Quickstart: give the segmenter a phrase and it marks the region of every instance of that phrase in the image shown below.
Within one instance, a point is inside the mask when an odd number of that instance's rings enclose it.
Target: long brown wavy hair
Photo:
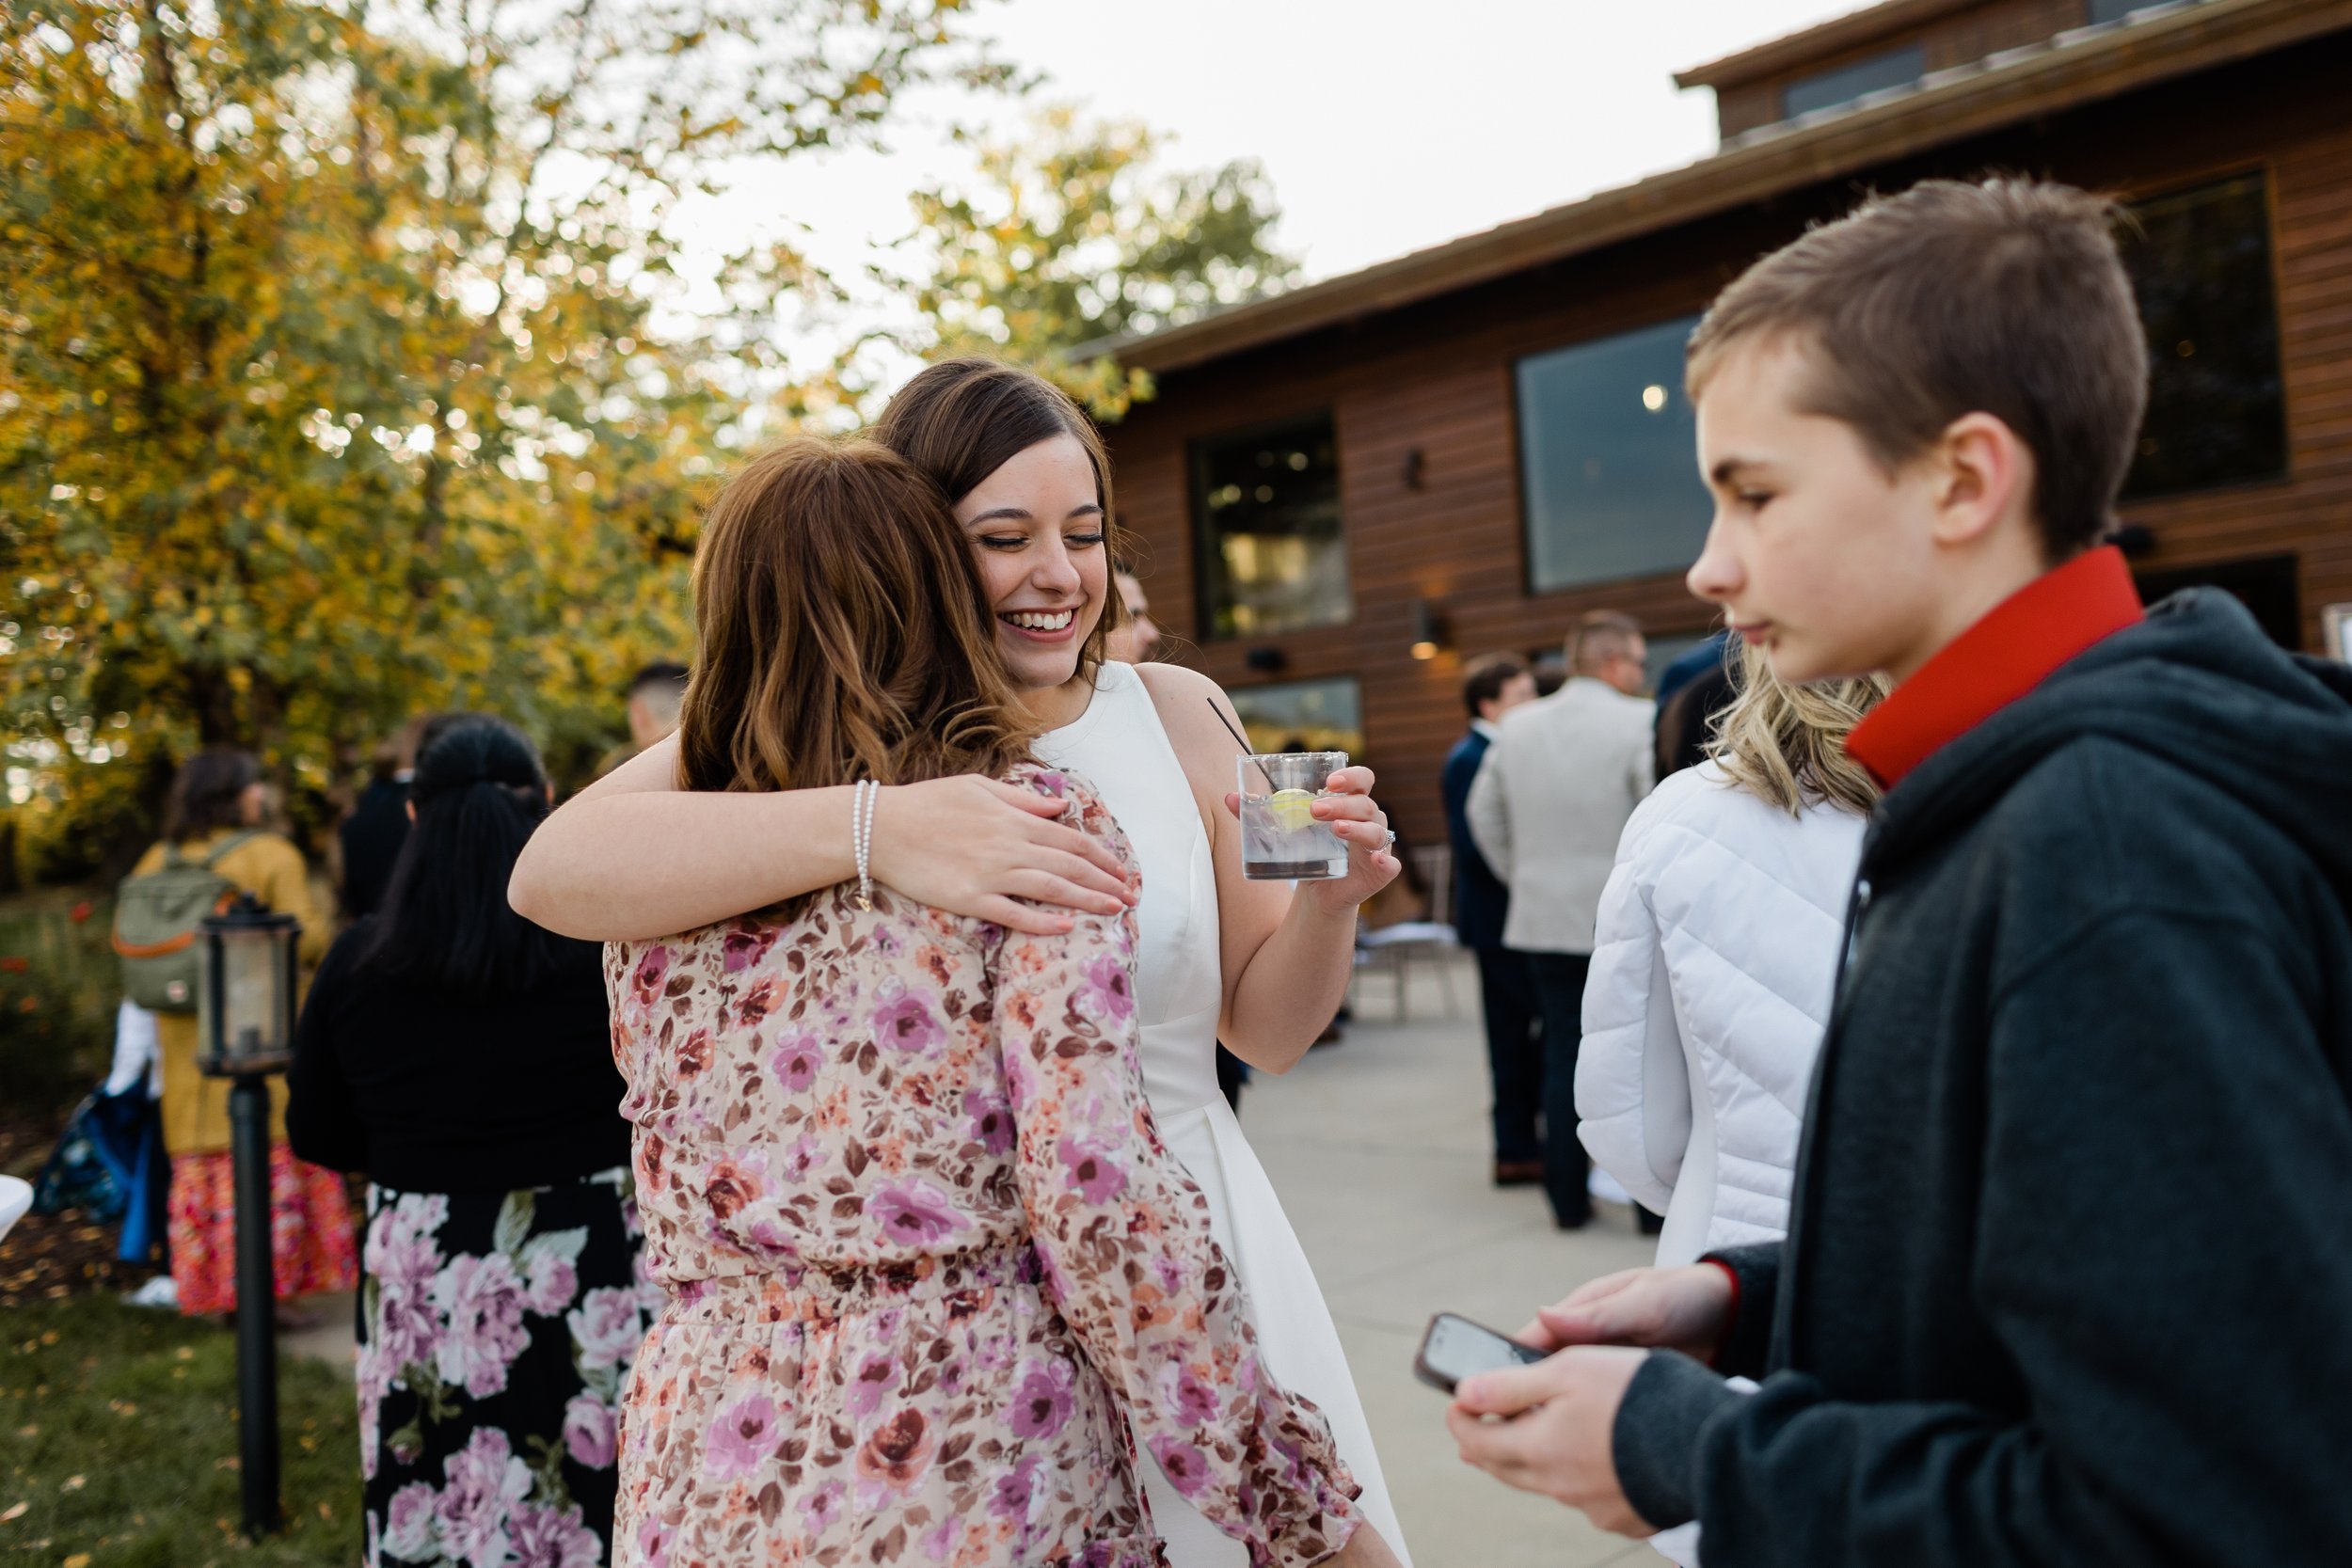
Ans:
[[[691,578],[698,646],[679,721],[681,784],[691,791],[769,791],[843,784],[866,777],[890,784],[972,772],[995,777],[1026,757],[1034,731],[1001,661],[972,553],[937,484],[904,459],[876,443],[800,437],[760,453],[729,482],[707,514]]]
[[[1066,392],[1031,370],[978,356],[946,359],[926,367],[895,394],[866,435],[908,459],[938,483],[952,503],[959,502],[1007,461],[1034,445],[1064,435],[1075,439],[1086,453],[1095,480],[1106,561],[1115,567],[1128,553],[1117,520],[1108,451],[1089,417]],[[1080,650],[1079,673],[1089,676],[1104,659],[1106,638],[1127,619],[1122,597],[1106,571],[1106,591],[1097,625]]]

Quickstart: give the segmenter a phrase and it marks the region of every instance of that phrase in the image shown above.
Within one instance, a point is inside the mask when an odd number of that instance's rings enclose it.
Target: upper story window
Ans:
[[[1540,592],[1685,570],[1704,546],[1712,507],[1696,467],[1694,415],[1683,388],[1683,350],[1698,318],[1685,318],[1522,359],[1517,364],[1518,411],[1531,587]]]
[[[1783,112],[1787,119],[1847,103],[1872,92],[1915,83],[1927,73],[1924,48],[1915,43],[1789,82],[1783,89]]]
[[[2123,495],[2136,499],[2283,476],[2287,467],[2287,438],[2266,183],[2261,174],[2250,174],[2157,197],[2131,207],[2140,233],[2123,238],[2122,247],[2149,341],[2151,373],[2148,407]]]
[[[1331,414],[1325,410],[1304,418],[1198,441],[1191,449],[1192,497],[1199,571],[1201,636],[1215,638],[1261,636],[1348,622],[1352,608],[1339,488],[1336,440]]]

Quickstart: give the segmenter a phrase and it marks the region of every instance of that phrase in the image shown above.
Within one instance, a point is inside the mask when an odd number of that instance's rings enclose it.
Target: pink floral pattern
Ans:
[[[663,1295],[645,1282],[625,1173],[613,1171],[556,1186],[506,1193],[430,1194],[371,1188],[357,1374],[366,1535],[362,1568],[442,1564],[467,1568],[597,1568],[605,1561],[617,1481],[618,1407],[630,1359],[644,1336],[648,1301]]]
[[[615,1561],[635,1568],[696,1568],[723,1563],[1143,1566],[1164,1560],[1137,1486],[1128,1418],[1189,1499],[1264,1564],[1321,1561],[1353,1533],[1355,1488],[1314,1406],[1281,1391],[1261,1369],[1239,1280],[1211,1239],[1204,1199],[1157,1139],[1135,1059],[1134,918],[1083,919],[1066,937],[1031,938],[909,903],[886,890],[863,912],[843,889],[821,896],[789,924],[747,918],[658,942],[611,944],[606,969],[651,1271],[671,1295],[639,1353],[623,1408]],[[1091,790],[1062,774],[1024,767],[1014,781],[1077,803],[1072,818],[1127,856],[1125,842]],[[574,1326],[582,1349],[605,1338],[585,1320]]]

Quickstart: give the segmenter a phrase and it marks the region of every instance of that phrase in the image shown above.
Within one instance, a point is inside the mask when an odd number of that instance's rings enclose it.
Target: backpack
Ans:
[[[119,887],[111,945],[121,959],[124,994],[128,1000],[156,1012],[193,1014],[197,1009],[199,953],[195,942],[201,921],[230,907],[240,889],[214,869],[219,860],[259,833],[245,832],[230,835],[197,863],[184,858],[177,845],[167,845],[163,863],[154,870],[126,879]]]

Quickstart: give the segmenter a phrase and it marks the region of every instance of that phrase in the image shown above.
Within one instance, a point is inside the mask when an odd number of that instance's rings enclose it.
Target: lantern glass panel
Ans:
[[[200,1039],[209,1052],[216,1039],[228,1064],[279,1054],[290,1049],[293,1020],[288,1016],[288,970],[293,961],[293,930],[264,926],[242,928],[230,927],[207,932],[219,948],[219,987],[216,994],[212,974],[206,973],[199,987]],[[217,1033],[210,1015],[216,1005],[220,1010]]]

